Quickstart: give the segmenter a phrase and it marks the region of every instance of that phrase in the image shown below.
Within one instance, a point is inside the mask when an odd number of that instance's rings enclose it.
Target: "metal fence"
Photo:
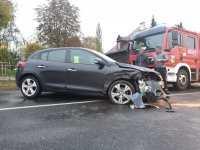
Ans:
[[[6,76],[7,75],[7,71],[10,67],[10,62],[4,62],[0,61],[0,76]]]
[[[15,67],[16,65],[9,62],[6,62],[0,61],[0,76],[13,76],[15,72]]]
[[[12,88],[16,88],[15,79],[15,67],[16,65],[9,62],[1,61],[0,62],[0,89]]]

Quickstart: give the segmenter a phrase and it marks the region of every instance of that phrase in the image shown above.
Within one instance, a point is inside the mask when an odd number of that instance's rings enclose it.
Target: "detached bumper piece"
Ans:
[[[137,108],[137,109],[141,109],[145,108],[145,106],[142,99],[143,95],[143,94],[136,92],[136,93],[132,95],[131,99],[133,102],[134,103],[130,105],[131,110],[132,109]]]

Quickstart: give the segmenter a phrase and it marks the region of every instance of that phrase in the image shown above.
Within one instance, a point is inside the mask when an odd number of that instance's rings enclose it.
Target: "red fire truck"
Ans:
[[[185,89],[189,86],[191,82],[196,82],[200,81],[200,34],[193,32],[177,27],[169,27],[161,25],[163,26],[158,26],[140,31],[136,33],[127,41],[128,45],[127,44],[127,49],[114,52],[110,53],[107,53],[107,55],[115,59],[115,60],[127,63],[134,64],[138,50],[141,46],[146,48],[145,52],[150,61],[155,51],[155,46],[161,46],[166,53],[168,54],[169,60],[166,64],[167,68],[167,79],[169,83],[173,83],[174,87],[175,87],[179,90]],[[150,68],[154,67],[153,63],[150,63],[148,67]]]

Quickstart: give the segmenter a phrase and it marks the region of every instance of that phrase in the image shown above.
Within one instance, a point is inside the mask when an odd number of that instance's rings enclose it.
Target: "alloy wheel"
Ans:
[[[34,79],[28,78],[24,80],[22,84],[22,91],[26,96],[30,97],[34,95],[37,91],[37,86],[36,81],[32,80]]]
[[[131,95],[132,97],[132,91],[131,86],[130,88],[127,84],[121,83],[119,83],[114,86],[113,87],[111,91],[111,96],[114,102],[118,104],[125,104],[129,102],[130,100]]]

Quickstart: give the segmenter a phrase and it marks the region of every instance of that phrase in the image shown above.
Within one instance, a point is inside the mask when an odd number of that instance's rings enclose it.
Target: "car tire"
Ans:
[[[118,80],[120,81],[116,81],[110,85],[108,92],[108,97],[111,101],[112,103],[117,104],[125,104],[129,103],[131,99],[129,98],[131,97],[134,92],[135,94],[135,90],[133,86],[130,82],[123,80]]]
[[[35,77],[31,76],[26,76],[28,77],[23,78],[20,85],[21,92],[23,95],[25,97],[29,99],[35,98],[39,96],[41,92],[40,85],[38,81]]]
[[[175,84],[174,82],[174,86],[177,90],[181,90],[188,89],[186,88],[190,85],[190,81],[188,73],[185,69],[180,69],[177,74],[177,80]]]

